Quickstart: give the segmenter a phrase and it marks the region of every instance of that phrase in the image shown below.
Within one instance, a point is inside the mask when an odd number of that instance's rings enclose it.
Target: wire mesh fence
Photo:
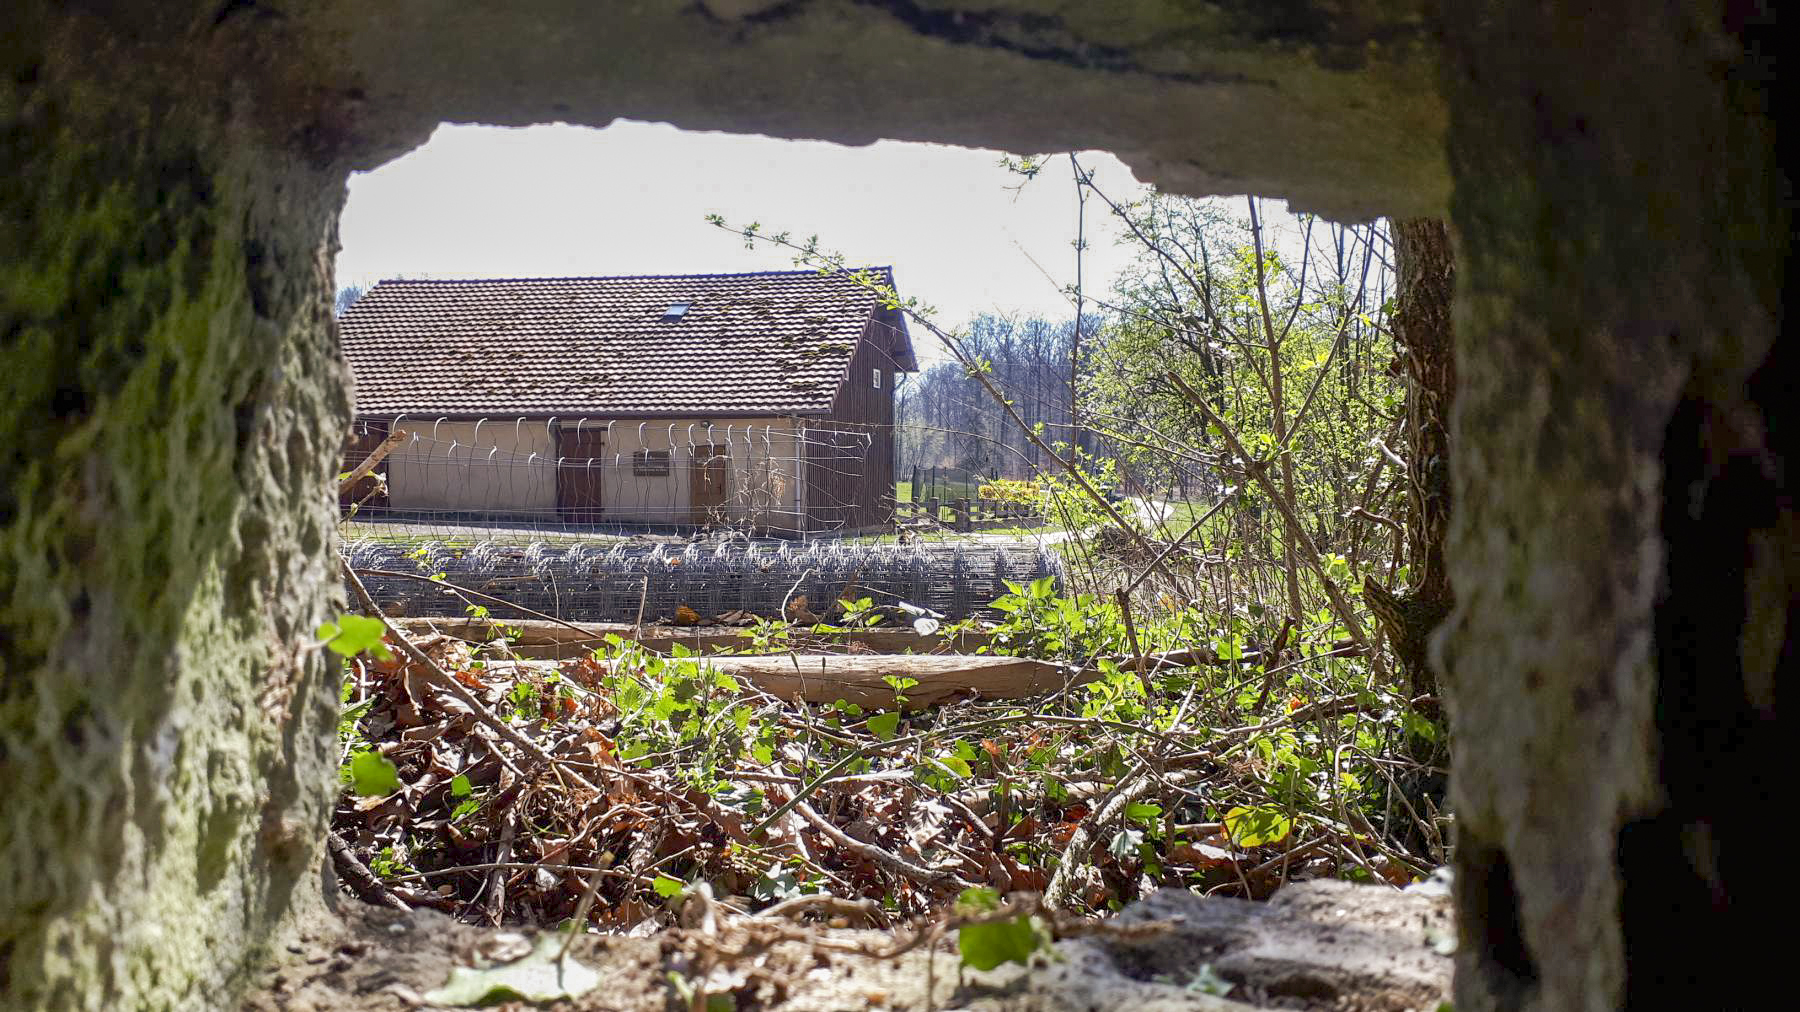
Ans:
[[[1006,592],[1005,581],[1062,580],[1062,563],[1052,552],[1030,545],[833,542],[706,542],[674,545],[621,542],[606,544],[482,541],[463,543],[429,541],[409,550],[383,540],[365,539],[346,545],[346,557],[379,604],[416,617],[461,617],[471,600],[458,591],[467,590],[569,621],[617,622],[672,621],[683,607],[702,617],[734,613],[769,616],[824,609],[839,599],[867,597],[877,604],[912,607],[922,613],[955,619],[991,612],[989,604]]]
[[[796,419],[743,423],[442,419],[421,424],[402,419],[359,422],[345,445],[344,473],[375,460],[341,497],[343,551],[382,607],[420,617],[461,615],[471,602],[448,589],[461,588],[561,619],[575,621],[671,620],[680,606],[707,617],[736,612],[773,617],[798,600],[822,611],[845,595],[955,619],[979,614],[1006,591],[1006,580],[1064,579],[1062,557],[1039,539],[985,533],[1002,522],[1018,530],[1043,518],[969,508],[924,522],[916,510],[897,515],[893,465],[869,452],[876,441],[855,428],[814,426]],[[983,536],[956,538],[979,520]]]

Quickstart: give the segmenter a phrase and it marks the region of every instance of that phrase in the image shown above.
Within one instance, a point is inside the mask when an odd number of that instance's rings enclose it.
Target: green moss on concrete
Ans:
[[[1632,866],[1625,845],[1659,822],[1709,827],[1719,852],[1754,852],[1761,822],[1730,843],[1725,820],[1782,806],[1743,787],[1761,776],[1747,720],[1727,736],[1680,726],[1680,720],[1729,727],[1705,710],[1705,696],[1738,691],[1729,637],[1698,638],[1696,617],[1744,599],[1727,575],[1723,591],[1674,578],[1664,504],[1698,520],[1705,478],[1668,470],[1696,434],[1673,426],[1685,389],[1705,392],[1703,417],[1762,420],[1743,382],[1774,344],[1787,225],[1767,174],[1776,161],[1753,94],[1731,93],[1756,78],[1731,62],[1738,45],[1708,7],[1681,8],[1655,18],[1620,3],[1574,19],[1532,4],[1473,3],[1447,21],[1450,161],[1458,179],[1451,215],[1460,237],[1456,348],[1460,384],[1452,439],[1455,504],[1447,555],[1458,603],[1439,643],[1451,690],[1462,921],[1457,1010],[1605,1008],[1667,1003],[1688,974],[1658,972],[1674,958],[1708,970],[1693,977],[1701,1005],[1753,972],[1762,931],[1751,915],[1713,906],[1721,896],[1743,912],[1764,886],[1748,862],[1740,885],[1700,882],[1679,838]],[[1673,783],[1698,782],[1705,802],[1687,811],[1669,808]],[[1731,574],[1740,560],[1728,548],[1705,557],[1699,568]],[[1733,235],[1735,222],[1759,222],[1757,243]],[[1744,515],[1792,507],[1746,499]],[[1702,690],[1670,680],[1686,665]],[[1676,915],[1682,897],[1699,893],[1698,909]],[[1725,471],[1728,446],[1708,466]]]
[[[7,792],[0,847],[0,1008],[213,1008],[273,935],[314,864],[329,782],[330,675],[306,643],[334,593],[323,552],[331,524],[330,466],[313,433],[340,430],[348,411],[326,317],[325,250],[342,183],[257,160],[254,145],[169,98],[38,82],[6,101],[9,150],[27,153],[0,199],[0,412],[0,780]]]

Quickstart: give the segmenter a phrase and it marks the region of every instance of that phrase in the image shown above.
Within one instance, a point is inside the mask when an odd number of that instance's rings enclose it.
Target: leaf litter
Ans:
[[[1068,700],[962,701],[928,711],[785,702],[709,669],[701,657],[655,655],[616,637],[600,652],[560,661],[528,661],[443,635],[411,644],[488,713],[447,691],[405,650],[354,658],[345,681],[345,794],[333,816],[334,837],[346,842],[338,870],[347,887],[371,903],[436,910],[470,925],[526,925],[642,939],[693,928],[682,917],[753,927],[750,948],[792,938],[801,926],[879,929],[892,944],[857,943],[864,955],[894,955],[921,944],[953,944],[976,969],[1027,959],[1048,938],[1082,934],[1085,924],[1164,884],[1261,899],[1287,880],[1354,874],[1403,884],[1420,866],[1321,805],[1271,806],[1266,737],[1181,726],[1066,715]],[[523,958],[462,971],[428,1000],[451,1005],[507,996],[539,1002],[594,986],[590,970],[557,954],[563,934]],[[718,963],[687,983],[700,994],[741,993],[751,979]],[[1023,899],[1003,919],[983,920],[1003,895]]]

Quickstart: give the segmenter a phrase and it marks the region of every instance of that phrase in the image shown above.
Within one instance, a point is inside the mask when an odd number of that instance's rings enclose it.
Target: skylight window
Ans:
[[[660,321],[666,323],[678,322],[685,316],[691,306],[690,302],[683,301],[671,303]]]

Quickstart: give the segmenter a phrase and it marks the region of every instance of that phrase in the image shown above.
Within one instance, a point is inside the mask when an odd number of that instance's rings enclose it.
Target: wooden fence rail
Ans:
[[[961,497],[947,500],[931,498],[920,501],[896,503],[895,522],[902,527],[936,525],[948,530],[965,533],[999,528],[1040,526],[1045,522],[1040,510],[1026,504],[974,499]]]

